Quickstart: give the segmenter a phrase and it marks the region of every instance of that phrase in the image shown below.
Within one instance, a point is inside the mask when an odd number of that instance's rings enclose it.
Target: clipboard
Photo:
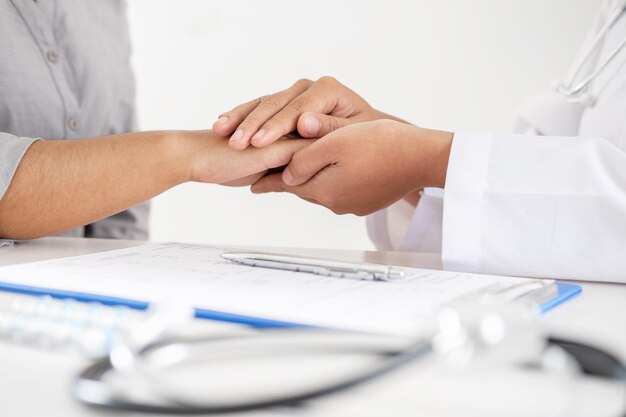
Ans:
[[[0,291],[35,296],[48,296],[58,299],[70,299],[86,303],[95,302],[110,306],[123,306],[137,310],[146,310],[151,303],[145,300],[114,297],[97,294],[31,286],[5,282],[0,281]],[[202,308],[195,308],[195,314],[196,318],[246,325],[255,328],[313,328],[318,326],[300,322],[277,320],[254,316]],[[578,285],[560,282],[555,282],[556,294],[538,303],[543,314],[576,296],[582,292],[582,288]],[[533,297],[533,291],[523,297]]]

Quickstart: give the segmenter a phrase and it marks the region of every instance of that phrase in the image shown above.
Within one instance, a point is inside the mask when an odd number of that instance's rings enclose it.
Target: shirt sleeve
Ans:
[[[601,281],[626,282],[626,173],[626,153],[603,138],[547,136],[478,134],[455,134],[448,167],[443,214],[442,260],[446,269],[483,273]]]
[[[0,199],[2,199],[11,182],[16,170],[20,163],[22,158],[30,146],[39,138],[18,137],[7,133],[0,132]]]
[[[367,217],[366,222],[369,236],[378,250],[416,251],[426,253],[441,253],[441,245],[442,216],[443,198],[443,190],[434,188],[426,188],[415,208],[403,199],[387,208],[374,213]]]
[[[0,200],[2,199],[11,182],[16,170],[20,163],[22,158],[28,149],[39,138],[18,137],[4,132],[0,132]],[[4,239],[0,238],[0,247],[12,245],[14,241],[9,239]]]

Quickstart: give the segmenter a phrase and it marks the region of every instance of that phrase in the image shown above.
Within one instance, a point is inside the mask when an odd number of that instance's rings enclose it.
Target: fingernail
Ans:
[[[243,138],[244,132],[242,129],[237,129],[237,131],[231,136],[230,141],[234,141],[233,142],[241,140]]]
[[[262,140],[265,134],[265,130],[264,129],[260,129],[251,139],[255,141]]]
[[[223,115],[219,117],[216,122],[217,124],[221,124],[222,125],[227,123],[229,118],[228,117],[228,116]]]
[[[313,116],[306,116],[303,121],[303,129],[306,131],[302,133],[306,133],[310,135],[314,135],[318,133],[320,129],[321,126],[319,120]]]
[[[283,172],[282,177],[283,181],[290,186],[293,181],[293,177],[290,171],[288,166]]]

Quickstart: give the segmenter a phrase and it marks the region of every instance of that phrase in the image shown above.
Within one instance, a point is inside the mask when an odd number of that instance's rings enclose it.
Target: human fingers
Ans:
[[[227,112],[221,114],[213,124],[212,131],[218,135],[224,137],[226,137],[232,134],[240,123],[257,107],[261,99],[258,98],[238,106]]]
[[[286,90],[260,98],[256,106],[247,114],[243,115],[243,111],[237,112],[234,117],[240,122],[236,128],[230,139],[229,145],[234,149],[244,149],[249,145],[252,137],[258,134],[262,136],[264,132],[260,129],[263,124],[306,90],[312,82],[302,78]],[[284,135],[280,135],[273,140],[275,140]]]
[[[244,177],[229,181],[224,182],[219,185],[233,187],[238,187],[247,186],[251,185],[255,183],[260,179],[267,174],[268,171],[264,171],[256,173]]]
[[[271,174],[261,178],[251,186],[251,191],[256,194],[260,194],[274,192],[289,192],[308,202],[319,205],[321,204],[306,192],[305,186],[291,187],[285,184],[282,180],[280,174]]]
[[[260,194],[274,192],[285,192],[287,185],[282,181],[282,177],[280,173],[276,173],[261,177],[261,178],[251,185],[251,191],[256,194]]]
[[[309,85],[308,89],[292,100],[279,111],[266,121],[263,124],[258,131],[252,138],[251,142],[253,146],[260,147],[266,146],[272,143],[279,138],[295,130],[299,119],[302,114],[306,112],[311,112],[323,114],[331,114],[337,106],[339,99],[346,88],[331,77],[324,77]],[[309,137],[322,137],[310,135]]]
[[[331,136],[327,136],[317,141],[309,146],[302,149],[294,154],[289,164],[282,173],[282,179],[284,183],[290,186],[295,186],[300,185],[308,181],[319,172],[336,161],[338,156],[337,151],[340,145]]]
[[[301,114],[297,122],[297,132],[304,138],[320,138],[342,127],[362,121],[361,119],[357,117],[347,118],[337,117],[319,113],[310,112],[306,112]]]
[[[295,154],[309,146],[315,142],[315,140],[307,139],[291,139],[283,138],[275,143],[271,146],[263,148],[250,148],[248,154],[256,163],[257,168],[262,168],[262,170],[270,170],[287,166],[292,160]]]
[[[269,145],[278,138],[295,130],[304,137],[311,138],[318,138],[338,128],[349,124],[367,120],[367,110],[373,111],[367,102],[334,78],[329,76],[324,76],[311,84],[307,90],[288,104],[263,124],[258,133],[253,136],[251,143],[255,146],[260,147]]]

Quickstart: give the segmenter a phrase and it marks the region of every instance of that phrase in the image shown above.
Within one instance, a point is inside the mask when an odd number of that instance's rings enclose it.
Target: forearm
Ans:
[[[422,190],[417,190],[403,197],[403,199],[414,207],[416,207],[419,202],[421,195]],[[391,114],[386,113],[376,110],[377,115],[375,119],[387,119],[395,121],[406,124],[412,124]]]
[[[33,144],[24,156],[0,204],[0,237],[27,239],[53,234],[75,227],[84,225],[116,213],[146,200],[188,179],[188,170],[185,166],[185,155],[176,150],[173,134],[163,132],[142,132],[96,138],[84,140],[40,141]]]

